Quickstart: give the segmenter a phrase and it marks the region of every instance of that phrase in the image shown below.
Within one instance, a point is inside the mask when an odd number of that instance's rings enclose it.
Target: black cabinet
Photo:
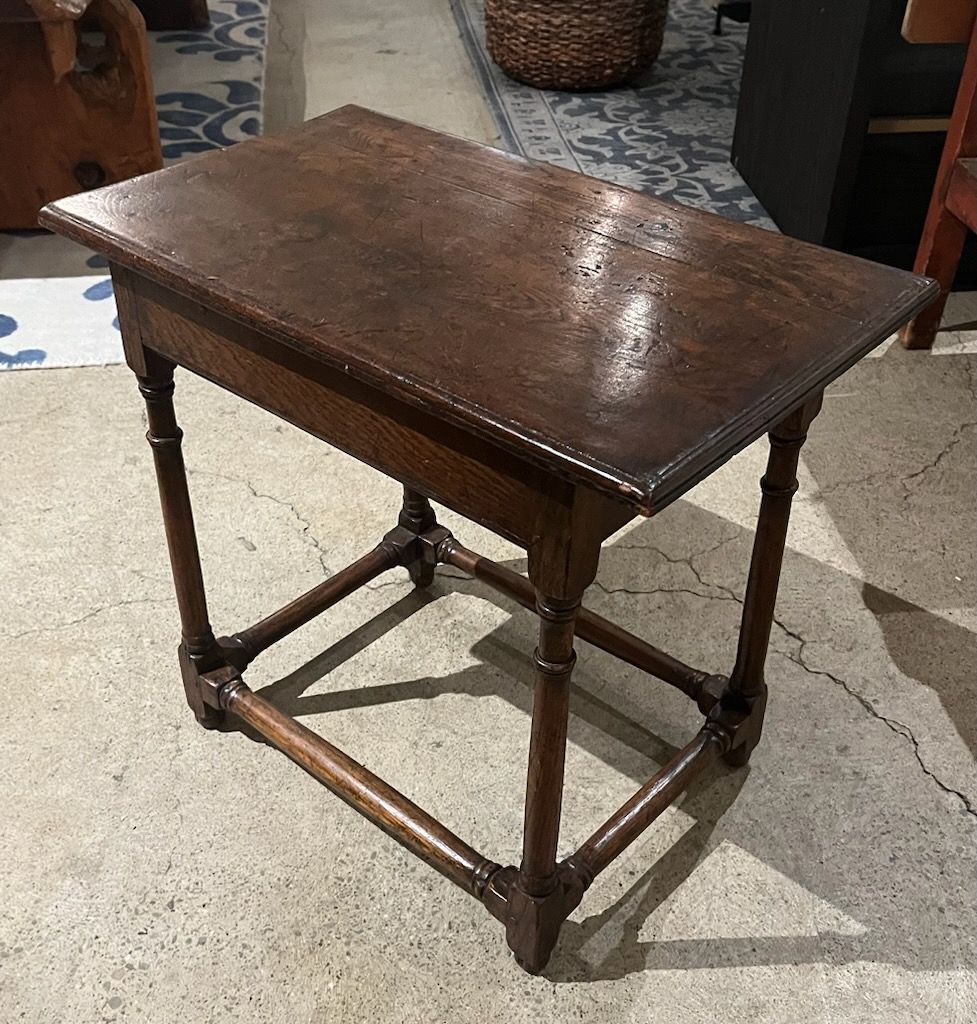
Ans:
[[[908,44],[900,35],[906,0],[754,0],[732,151],[733,162],[782,231],[790,235],[899,266],[911,266],[921,231],[964,59],[965,45]],[[973,253],[967,254],[968,276],[973,273]]]

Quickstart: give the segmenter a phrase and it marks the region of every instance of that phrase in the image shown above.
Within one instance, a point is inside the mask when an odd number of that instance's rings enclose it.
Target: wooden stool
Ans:
[[[4,169],[0,177],[0,229],[36,229],[38,210],[51,200],[158,169],[163,163],[143,17],[131,0],[0,0],[0,135],[5,151]],[[104,44],[92,47],[83,38],[84,31],[102,36]]]
[[[933,0],[914,0],[907,7],[903,31],[909,42],[969,42],[960,82],[914,266],[915,272],[935,278],[940,286],[940,298],[901,330],[901,342],[908,349],[929,349],[933,346],[957,272],[968,232],[977,232],[977,0],[955,0],[952,4],[938,3]]]
[[[935,283],[347,106],[287,134],[248,142],[130,183],[60,201],[44,210],[43,223],[109,256],[127,355],[145,400],[183,633],[180,655],[187,700],[204,727],[239,718],[416,855],[474,896],[502,923],[520,965],[534,973],[545,967],[563,922],[595,879],[702,772],[721,759],[742,766],[760,739],[766,696],[764,666],[800,449],[826,386],[936,296]],[[540,621],[521,865],[504,867],[477,851],[377,776],[247,688],[241,673],[262,651],[388,569],[403,566],[418,587],[429,585],[437,564],[455,565],[537,612]],[[314,434],[405,484],[399,522],[370,553],[255,625],[217,640],[209,621],[172,398],[174,364],[180,364]],[[768,430],[771,446],[737,655],[729,677],[688,666],[580,606],[597,570],[601,542],[636,516],[653,516]],[[691,742],[567,858],[557,859],[574,636],[604,649],[687,693],[706,717]],[[528,580],[466,549],[435,519],[430,497],[519,544],[529,552]]]

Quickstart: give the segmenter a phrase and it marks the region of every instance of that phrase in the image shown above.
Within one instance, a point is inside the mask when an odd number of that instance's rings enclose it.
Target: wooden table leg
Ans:
[[[435,513],[428,499],[423,494],[404,486],[403,506],[399,517],[399,525],[419,537],[437,525]],[[430,551],[430,557],[422,557],[407,566],[410,577],[415,586],[421,588],[430,586],[434,579],[437,560],[434,551]]]
[[[770,450],[766,472],[761,481],[762,498],[743,610],[736,662],[729,681],[729,695],[743,699],[741,710],[749,715],[749,721],[737,733],[738,744],[725,756],[730,763],[739,766],[746,763],[760,738],[767,696],[764,670],[780,578],[792,501],[798,485],[796,476],[801,448],[806,441],[808,427],[821,409],[821,395],[801,406],[770,432]]]
[[[585,887],[571,865],[557,865],[571,677],[575,661],[574,645],[575,625],[583,594],[596,575],[601,545],[590,507],[577,496],[569,507],[556,502],[540,524],[538,542],[529,548],[529,577],[536,594],[536,610],[540,620],[538,646],[534,653],[535,684],[525,807],[523,852],[520,869],[512,876],[507,892],[506,929],[507,941],[521,967],[533,974],[541,971],[549,959],[564,920],[579,902]]]
[[[942,320],[946,302],[954,282],[970,224],[958,216],[952,207],[951,196],[958,159],[977,156],[977,24],[974,24],[961,78],[914,265],[914,272],[934,278],[940,283],[940,296],[906,325],[900,333],[900,341],[907,349],[931,349]],[[971,211],[974,202],[970,192]]]
[[[145,400],[149,427],[147,437],[153,452],[163,519],[182,630],[180,660],[188,702],[199,722],[206,727],[215,727],[222,721],[224,713],[203,703],[198,682],[200,674],[218,667],[223,660],[209,621],[203,580],[181,445],[183,434],[176,421],[172,398],[174,391],[174,363],[146,350],[146,376],[138,375],[139,389]]]
[[[540,621],[538,646],[534,653],[535,685],[526,798],[523,853],[518,882],[523,891],[533,896],[546,895],[554,886],[562,799],[565,745],[568,720],[570,680],[575,660],[573,646],[575,618],[581,601],[555,599],[539,594],[536,606]]]
[[[538,593],[536,608],[540,618],[539,643],[534,655],[535,684],[525,807],[523,851],[520,869],[508,891],[507,941],[521,967],[536,974],[546,965],[567,912],[556,860],[560,827],[569,705],[569,684],[575,660],[573,647],[574,625],[581,598],[557,599]]]

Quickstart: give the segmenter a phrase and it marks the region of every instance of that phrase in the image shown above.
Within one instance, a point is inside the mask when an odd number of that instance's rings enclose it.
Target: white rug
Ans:
[[[150,32],[150,53],[165,162],[171,163],[257,135],[261,129],[261,94],[268,0],[210,0],[211,26],[198,31]],[[102,257],[43,232],[0,232],[0,254],[5,272],[0,280],[0,370],[106,364],[123,361],[114,300]]]

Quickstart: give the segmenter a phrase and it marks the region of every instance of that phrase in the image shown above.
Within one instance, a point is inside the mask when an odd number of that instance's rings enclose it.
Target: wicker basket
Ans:
[[[655,61],[661,48],[667,12],[667,0],[485,0],[487,44],[494,61],[510,76],[533,87],[574,91],[603,88],[621,83]]]

